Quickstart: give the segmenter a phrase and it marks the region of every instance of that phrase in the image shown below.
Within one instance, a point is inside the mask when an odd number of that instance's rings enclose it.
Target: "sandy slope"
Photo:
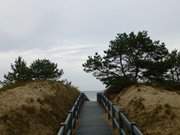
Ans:
[[[160,88],[156,88],[142,85],[143,86],[133,86],[128,88],[124,90],[112,100],[114,102],[123,107],[124,109],[128,114],[129,119],[136,122],[145,135],[180,135],[180,95],[176,92],[171,92]]]
[[[0,135],[54,135],[57,131],[61,122],[65,119],[67,113],[79,93],[76,89],[66,87],[62,84],[57,82],[42,81],[40,82],[32,82],[27,84],[23,86],[1,92],[0,93]]]

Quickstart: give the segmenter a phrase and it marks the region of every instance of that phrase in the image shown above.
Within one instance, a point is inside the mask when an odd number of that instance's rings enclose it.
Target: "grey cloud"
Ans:
[[[0,26],[0,32],[3,32],[7,34],[3,39],[1,38],[0,43],[2,48],[9,49],[8,45],[11,46],[11,49],[16,48],[24,49],[33,48],[45,48],[50,46],[54,46],[57,40],[61,42],[65,40],[77,41],[77,40],[86,42],[87,43],[92,43],[100,44],[105,41],[106,43],[114,37],[117,32],[126,32],[142,30],[148,30],[155,37],[164,40],[169,36],[170,37],[175,34],[180,32],[177,28],[180,22],[180,13],[178,5],[180,4],[180,2],[176,0],[169,1],[157,0],[158,1],[152,0],[153,1],[141,0],[137,1],[131,0],[111,0],[113,1],[103,0],[78,0],[58,1],[56,0],[51,2],[46,0],[40,0],[38,1],[34,0],[26,2],[22,0],[19,0],[11,4],[12,0],[7,0],[4,5],[8,8],[2,8],[0,21],[3,22]]]
[[[167,47],[171,49],[175,48],[180,49],[179,42],[180,44],[180,31],[179,27],[180,21],[180,7],[179,9],[180,1],[178,0],[150,0],[110,0],[55,0],[51,1],[47,0],[32,0],[28,1],[22,0],[0,0],[0,62],[3,63],[0,69],[0,77],[6,70],[10,61],[12,62],[14,58],[20,55],[24,56],[28,61],[32,61],[33,58],[42,57],[40,58],[46,57],[58,62],[65,68],[68,77],[83,89],[87,88],[92,89],[96,87],[103,88],[103,86],[87,75],[82,70],[82,63],[84,62],[88,55],[93,55],[96,51],[101,52],[108,47],[108,42],[114,38],[117,33],[144,30],[148,30],[152,39],[164,41],[167,45]],[[89,84],[85,82],[82,81],[88,80]],[[79,78],[85,78],[87,79],[76,79]]]

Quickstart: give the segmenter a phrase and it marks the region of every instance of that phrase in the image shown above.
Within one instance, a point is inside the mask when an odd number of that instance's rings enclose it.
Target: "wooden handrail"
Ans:
[[[108,119],[111,119],[112,121],[112,125],[114,129],[119,129],[119,134],[122,135],[143,135],[143,134],[138,128],[135,123],[129,121],[125,114],[123,113],[121,109],[119,109],[115,104],[111,104],[113,103],[102,93],[98,93],[97,95],[97,99],[98,103],[102,105],[108,115]]]
[[[58,133],[56,134],[59,135],[72,135],[73,130],[75,129],[77,120],[79,117],[80,110],[83,103],[87,100],[88,100],[88,99],[84,93],[81,93],[76,100],[72,108],[69,112],[67,117],[64,123],[61,123],[61,127]]]

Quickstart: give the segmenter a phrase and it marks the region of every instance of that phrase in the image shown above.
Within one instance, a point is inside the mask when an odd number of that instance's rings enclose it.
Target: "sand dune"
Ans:
[[[61,83],[57,82],[43,81],[33,82],[27,84],[23,86],[12,89],[7,90],[3,92],[0,92],[0,134],[3,135],[54,135],[59,128],[61,122],[63,122],[65,118],[68,111],[72,105],[79,93],[75,88],[66,87]]]
[[[129,119],[136,122],[145,135],[180,135],[180,94],[177,93],[179,92],[173,92],[165,90],[161,88],[152,87],[143,85],[139,86],[132,86],[126,89],[125,89],[114,98],[113,101],[114,102],[123,107],[124,109],[128,114]]]

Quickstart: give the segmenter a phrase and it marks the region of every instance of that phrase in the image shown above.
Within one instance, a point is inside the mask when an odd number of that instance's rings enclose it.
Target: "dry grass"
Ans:
[[[180,135],[180,131],[179,133],[180,127],[180,96],[177,92],[173,92],[165,90],[160,88],[142,85],[140,86],[134,86],[130,87],[125,90],[124,90],[119,94],[114,97],[113,102],[117,103],[124,108],[128,115],[131,120],[131,121],[135,121],[142,131],[143,131],[144,135],[171,135],[175,134],[176,135]]]
[[[10,90],[4,91],[0,93],[0,131],[1,135],[54,135],[56,134],[61,122],[65,120],[67,113],[73,104],[76,98],[79,94],[78,90],[74,87],[64,86],[62,83],[49,81],[41,81],[39,82],[31,82],[20,86]]]

